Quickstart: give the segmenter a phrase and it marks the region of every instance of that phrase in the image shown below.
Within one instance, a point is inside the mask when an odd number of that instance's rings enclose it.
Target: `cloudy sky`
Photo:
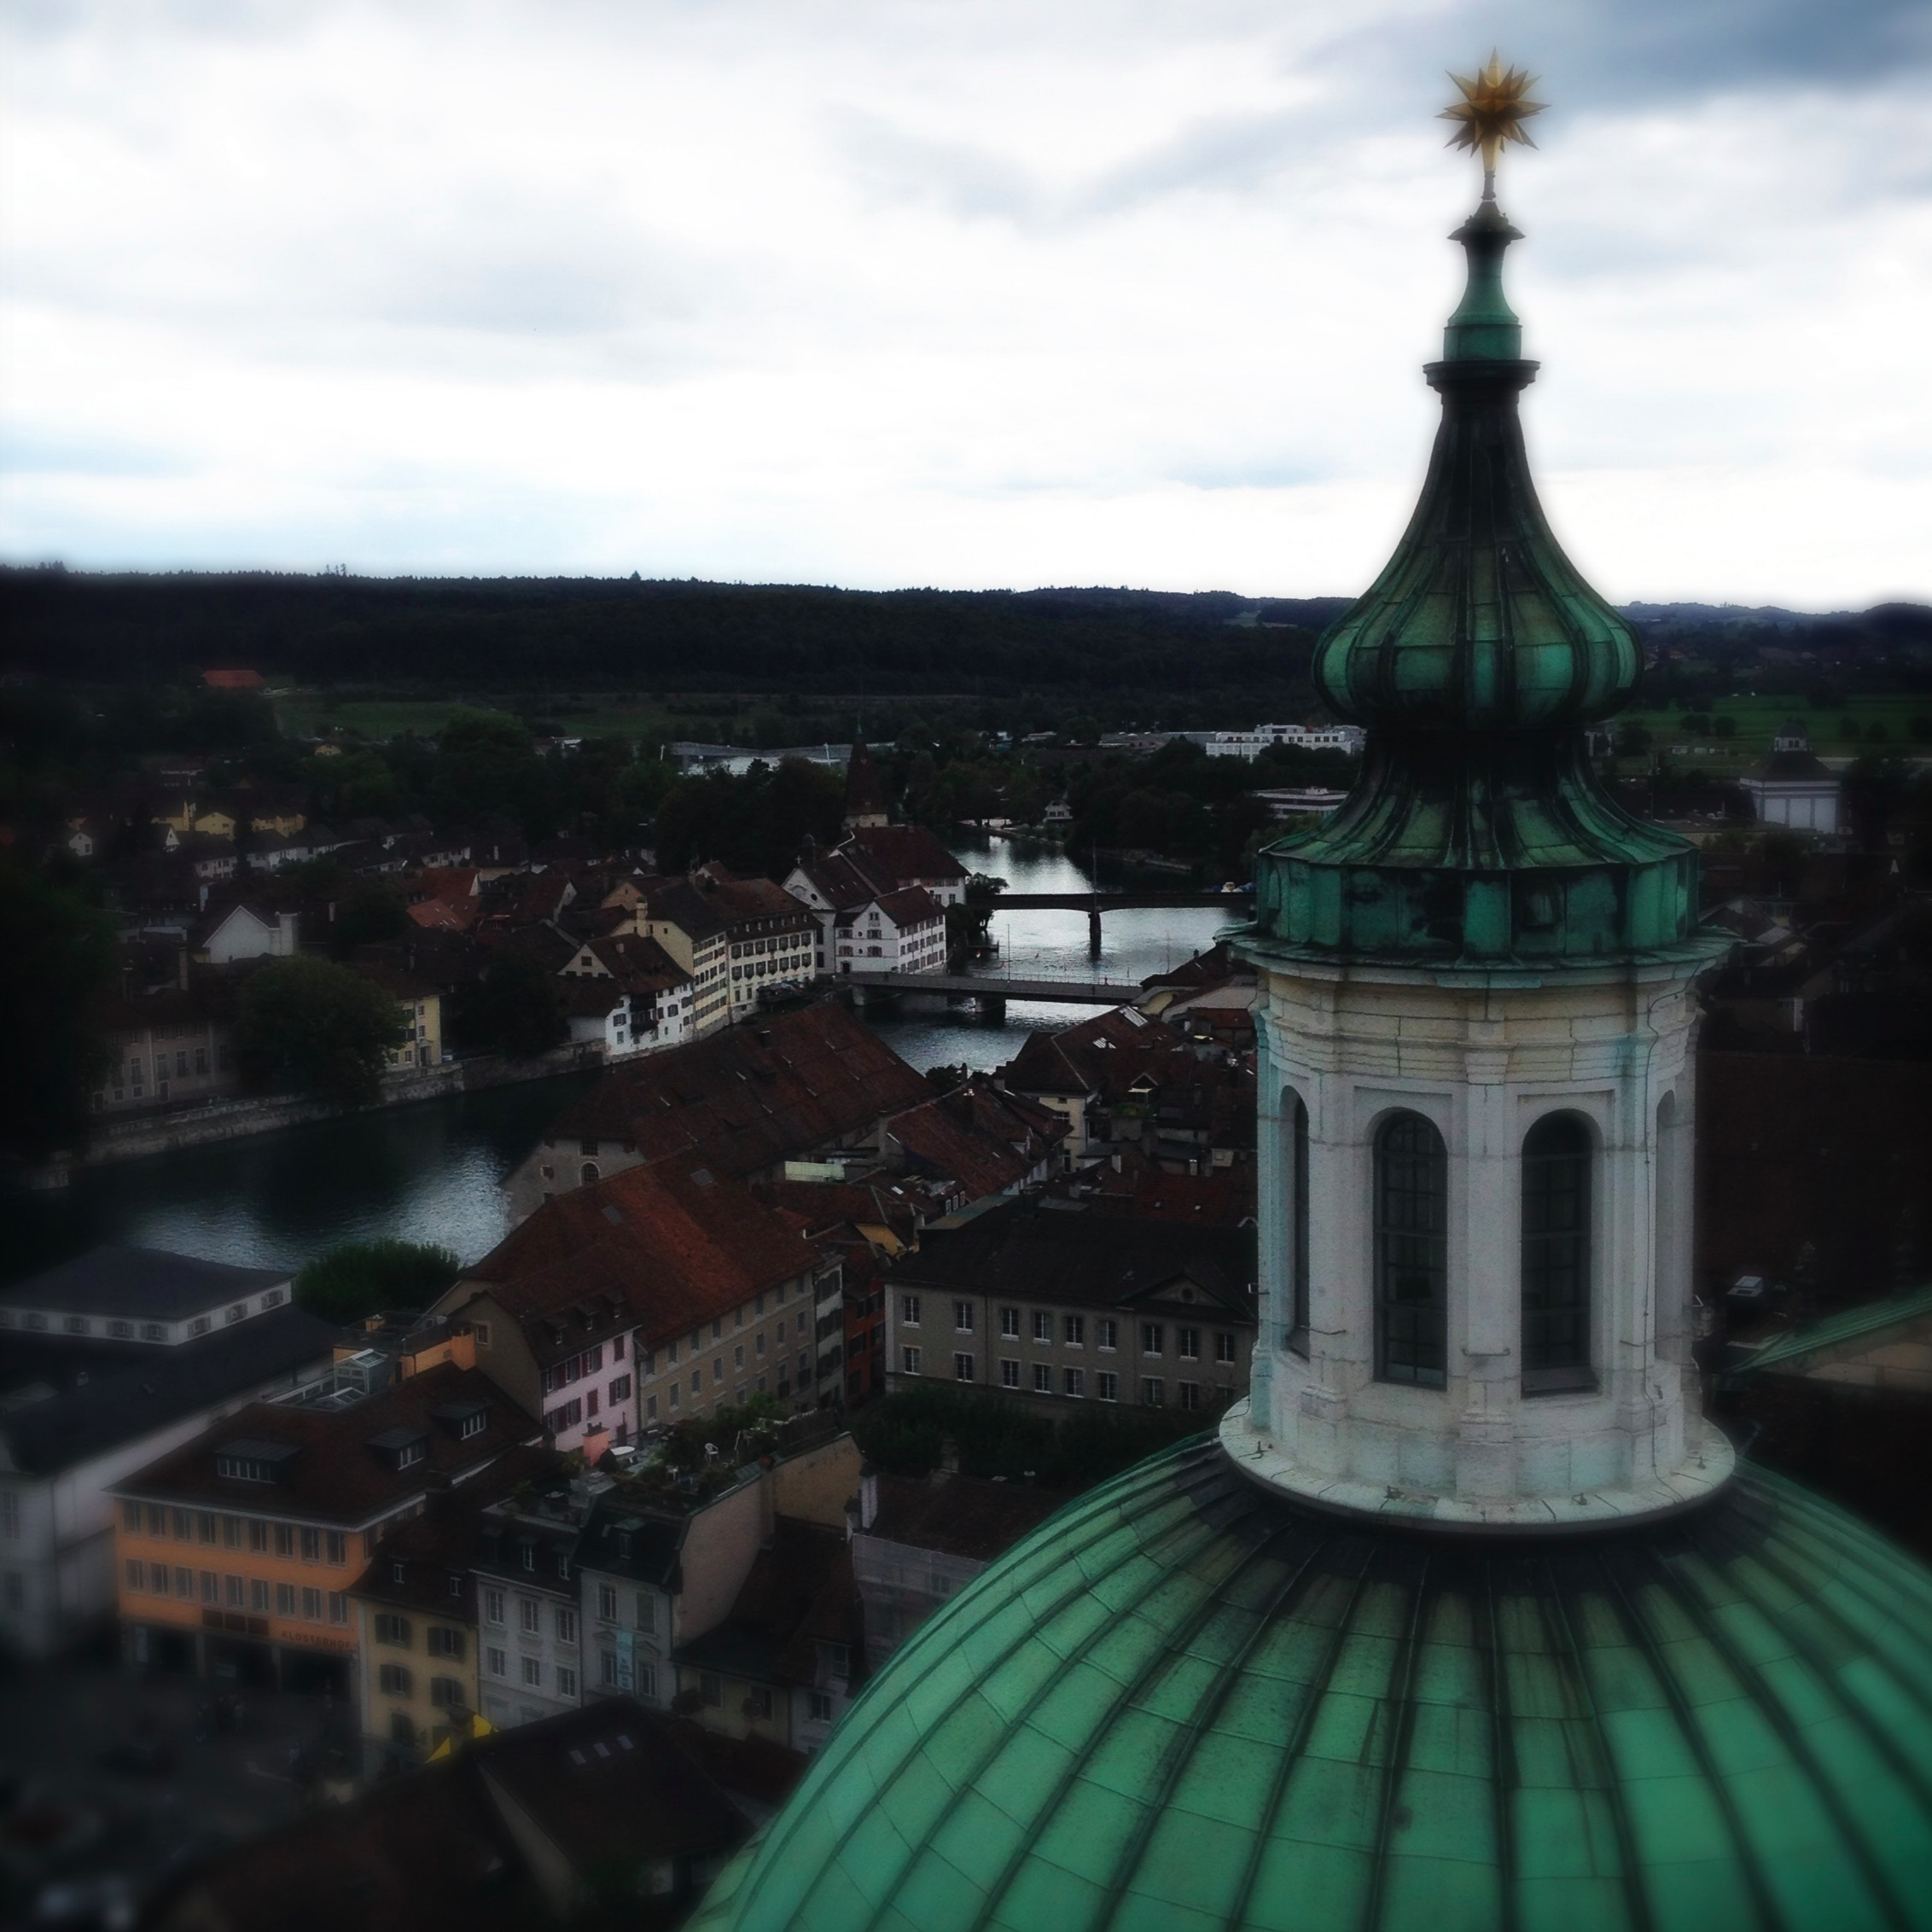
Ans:
[[[1528,402],[1531,441],[1558,532],[1607,595],[1842,608],[1932,591],[1932,10],[1926,0],[3,0],[0,43],[0,556],[90,566],[346,566],[357,573],[626,573],[879,585],[1120,584],[1288,595],[1353,593],[1383,560],[1411,501],[1434,418],[1420,373],[1457,290],[1457,253],[1443,238],[1475,198],[1473,164],[1443,151],[1445,75],[1500,47],[1540,75],[1539,149],[1505,168],[1504,203],[1531,239],[1513,252],[1513,292],[1545,371]]]

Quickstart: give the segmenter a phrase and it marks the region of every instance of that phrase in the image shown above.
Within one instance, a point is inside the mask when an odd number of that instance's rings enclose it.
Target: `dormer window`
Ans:
[[[230,1442],[216,1451],[217,1475],[232,1480],[267,1483],[279,1481],[284,1469],[299,1452],[294,1445],[251,1439],[241,1439]]]
[[[520,1558],[521,1568],[527,1572],[534,1574],[536,1568],[536,1550],[533,1543],[527,1540],[520,1544]]]
[[[422,1464],[428,1458],[428,1437],[421,1429],[399,1427],[382,1432],[369,1440],[368,1446],[391,1469],[399,1471]]]

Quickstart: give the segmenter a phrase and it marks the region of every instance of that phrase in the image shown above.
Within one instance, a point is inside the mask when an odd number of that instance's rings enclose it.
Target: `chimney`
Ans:
[[[858,1504],[858,1528],[869,1532],[876,1521],[878,1506],[878,1481],[876,1469],[868,1464],[862,1467]]]

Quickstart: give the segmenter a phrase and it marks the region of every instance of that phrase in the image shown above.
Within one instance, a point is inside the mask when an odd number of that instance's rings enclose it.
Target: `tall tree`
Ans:
[[[96,1029],[96,1007],[113,985],[114,943],[108,921],[78,896],[12,863],[0,860],[0,1010],[14,1016],[14,1041],[0,1060],[0,1149],[21,1159],[38,1160],[84,1138],[88,1120],[87,1091],[103,1068],[106,1051]]]
[[[370,1104],[378,1097],[387,1053],[410,1037],[410,1028],[395,998],[351,969],[317,957],[305,956],[271,962],[251,974],[241,994],[236,1037],[242,1051],[270,1074],[344,1108]]]

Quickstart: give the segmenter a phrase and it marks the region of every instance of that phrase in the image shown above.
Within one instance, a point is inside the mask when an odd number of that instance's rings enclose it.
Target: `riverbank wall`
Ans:
[[[104,1165],[274,1132],[345,1116],[340,1109],[308,1096],[269,1096],[217,1101],[179,1110],[99,1122],[86,1150],[30,1170],[23,1178],[31,1188],[62,1187],[73,1168]],[[409,1106],[457,1095],[594,1070],[604,1063],[598,1045],[571,1044],[527,1060],[486,1055],[386,1074],[381,1080],[381,1098],[364,1113]]]

